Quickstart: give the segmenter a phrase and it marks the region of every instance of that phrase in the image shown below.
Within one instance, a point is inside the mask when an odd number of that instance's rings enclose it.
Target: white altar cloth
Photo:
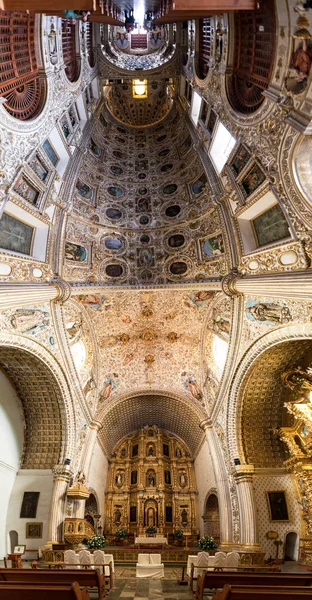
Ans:
[[[157,537],[153,537],[141,536],[135,538],[135,544],[146,544],[150,545],[161,544],[167,544],[167,538],[161,536]]]
[[[200,574],[207,569],[202,567],[200,568],[196,568],[197,562],[197,555],[188,555],[187,568],[187,576],[190,577],[191,573],[191,564],[193,563],[195,568],[194,569],[194,578],[197,578],[199,574]],[[208,563],[208,567],[214,567],[215,557],[216,556],[209,556]]]

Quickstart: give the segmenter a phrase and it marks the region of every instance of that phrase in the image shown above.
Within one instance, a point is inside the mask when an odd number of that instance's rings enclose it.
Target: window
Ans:
[[[289,228],[288,223],[279,204],[277,204],[271,208],[252,220],[253,227],[257,243],[259,247],[282,240],[289,236]]]
[[[136,519],[137,507],[135,506],[130,506],[130,522],[136,522],[137,518]]]
[[[231,153],[236,143],[236,140],[220,121],[217,126],[216,133],[210,147],[209,153],[216,170],[218,174],[221,172]]]
[[[191,109],[191,117],[195,126],[197,126],[198,121],[201,107],[201,104],[202,100],[200,95],[195,91],[193,91]]]
[[[34,236],[35,228],[21,221],[6,213],[3,213],[0,223],[0,248],[11,251],[27,255],[31,255]]]

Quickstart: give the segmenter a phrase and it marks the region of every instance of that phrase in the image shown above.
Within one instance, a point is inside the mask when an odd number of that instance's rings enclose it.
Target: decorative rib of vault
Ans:
[[[42,361],[30,353],[16,348],[0,347],[0,366],[3,371],[8,374],[16,389],[22,405],[25,422],[25,433],[23,455],[21,463],[22,468],[48,469],[58,464],[64,438],[62,419],[60,408],[62,404],[62,395],[57,383],[50,371]]]
[[[275,345],[261,355],[250,369],[243,386],[242,419],[241,423],[242,429],[242,437],[245,459],[256,467],[281,467],[287,458],[285,446],[272,431],[277,428],[289,423],[282,422],[287,418],[283,403],[289,400],[289,394],[287,388],[282,384],[281,375],[286,370],[297,367],[299,365],[303,366],[311,362],[312,340],[286,341]]]
[[[113,406],[107,408],[104,415],[102,415],[102,427],[99,432],[99,436],[102,443],[108,456],[110,456],[116,443],[126,435],[143,427],[147,424],[154,424],[174,434],[184,440],[190,449],[193,457],[195,457],[204,438],[204,434],[199,425],[204,416],[192,406],[190,402],[186,402],[179,398],[152,394],[146,394],[122,399]]]

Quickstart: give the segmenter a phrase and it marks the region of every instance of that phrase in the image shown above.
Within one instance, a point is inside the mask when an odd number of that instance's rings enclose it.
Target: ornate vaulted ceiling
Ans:
[[[160,283],[202,281],[212,276],[220,276],[226,272],[227,241],[213,197],[213,193],[184,119],[177,108],[173,108],[165,122],[148,129],[130,129],[112,122],[104,111],[100,113],[91,133],[89,144],[82,155],[73,186],[66,190],[72,197],[72,209],[67,223],[63,276],[69,280],[99,281],[108,283],[137,285],[147,283]]]

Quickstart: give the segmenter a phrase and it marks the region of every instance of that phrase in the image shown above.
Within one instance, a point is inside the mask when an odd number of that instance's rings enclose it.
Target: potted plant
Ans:
[[[180,546],[182,546],[183,542],[184,532],[182,529],[177,529],[174,534],[177,541],[177,545]]]
[[[207,535],[202,537],[201,537],[198,542],[198,547],[201,548],[199,549],[204,551],[211,550],[215,550],[217,547],[217,543],[215,539],[212,537]]]
[[[88,549],[95,550],[99,549],[103,549],[106,545],[107,543],[105,537],[101,536],[93,536],[88,540],[87,545]]]
[[[121,545],[123,544],[124,540],[128,535],[128,534],[127,530],[123,527],[119,527],[116,531],[115,534],[115,538],[116,538],[118,543]]]
[[[154,537],[156,535],[157,529],[155,526],[148,526],[145,531],[148,537]]]

